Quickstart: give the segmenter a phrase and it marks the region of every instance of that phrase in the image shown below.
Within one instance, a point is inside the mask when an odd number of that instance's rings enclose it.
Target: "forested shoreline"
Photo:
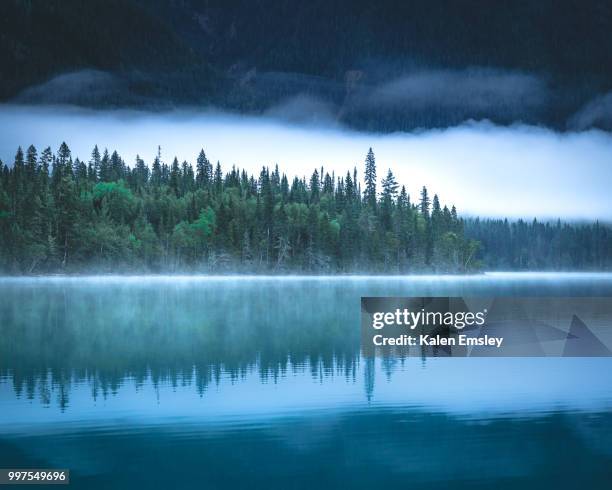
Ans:
[[[612,268],[612,230],[598,223],[588,224],[548,223],[500,220],[461,219],[453,205],[444,205],[424,187],[414,200],[388,169],[378,186],[376,161],[372,148],[366,155],[363,188],[356,168],[339,177],[320,166],[308,177],[289,177],[276,168],[263,167],[257,176],[234,167],[225,172],[219,162],[211,163],[202,149],[194,165],[174,159],[170,164],[163,161],[160,148],[150,167],[138,155],[134,165],[129,167],[118,153],[94,148],[88,161],[73,157],[65,142],[55,154],[49,147],[39,153],[35,147],[19,148],[11,166],[0,162],[0,273],[7,274],[163,272],[199,273],[463,273],[487,269],[522,270],[607,270]]]

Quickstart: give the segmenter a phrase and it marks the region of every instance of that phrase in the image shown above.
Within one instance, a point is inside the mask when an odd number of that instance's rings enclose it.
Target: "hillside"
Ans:
[[[397,1],[375,2],[352,0],[298,2],[293,0],[180,0],[90,0],[6,0],[0,7],[0,64],[5,75],[0,81],[0,100],[29,103],[73,103],[98,107],[138,106],[159,108],[196,104],[249,113],[266,113],[292,120],[334,121],[362,129],[389,131],[453,125],[474,117],[508,125],[517,121],[560,128],[610,127],[610,118],[583,112],[612,90],[612,66],[608,61],[612,46],[612,6],[605,1],[547,0],[536,2],[498,2],[486,4],[472,0]]]

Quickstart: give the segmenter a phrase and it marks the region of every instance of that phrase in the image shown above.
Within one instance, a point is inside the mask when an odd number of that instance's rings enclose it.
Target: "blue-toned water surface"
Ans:
[[[612,296],[612,274],[487,274],[475,276],[363,277],[61,277],[0,279],[0,468],[70,468],[72,488],[179,488],[399,488],[609,488],[612,480],[612,358],[363,358],[360,348],[360,296],[530,296]]]

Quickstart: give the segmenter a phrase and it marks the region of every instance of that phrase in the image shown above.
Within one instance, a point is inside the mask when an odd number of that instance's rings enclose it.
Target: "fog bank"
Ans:
[[[315,167],[342,174],[356,166],[361,177],[365,155],[370,145],[375,150],[379,182],[391,167],[401,184],[405,184],[413,201],[417,199],[420,187],[425,184],[432,194],[437,192],[444,203],[454,203],[461,213],[494,216],[609,220],[612,216],[612,201],[609,184],[612,180],[612,135],[596,130],[561,134],[548,130],[528,126],[498,127],[485,122],[469,123],[453,128],[410,133],[378,134],[349,131],[335,126],[291,125],[270,117],[263,118],[236,116],[208,111],[177,111],[161,113],[130,111],[97,111],[64,107],[52,108],[0,105],[0,159],[11,164],[18,144],[24,148],[33,143],[39,150],[49,145],[55,150],[65,140],[75,156],[88,161],[93,145],[118,151],[128,164],[132,165],[137,153],[149,164],[161,144],[163,160],[170,163],[174,156],[193,163],[201,147],[212,162],[220,161],[226,171],[234,164],[251,172],[258,172],[262,165],[276,164],[291,177],[309,175]]]

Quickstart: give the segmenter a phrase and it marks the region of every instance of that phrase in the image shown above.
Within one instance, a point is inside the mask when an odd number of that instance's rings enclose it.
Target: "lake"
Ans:
[[[511,274],[502,273],[473,276],[363,277],[211,277],[189,276],[0,278],[0,468],[70,468],[72,488],[220,488],[420,488],[609,488],[612,471],[612,358],[363,358],[360,349],[360,296],[612,296],[612,274]]]

